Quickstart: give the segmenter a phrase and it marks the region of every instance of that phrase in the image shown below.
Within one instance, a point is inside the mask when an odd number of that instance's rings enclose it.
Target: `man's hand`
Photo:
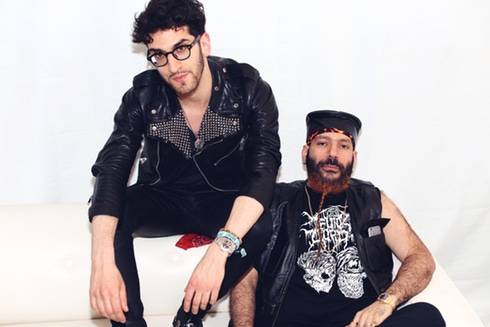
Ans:
[[[90,285],[90,300],[92,308],[101,315],[107,318],[118,322],[125,323],[125,317],[124,312],[128,311],[126,292],[125,285],[121,275],[115,264],[107,267],[95,268],[92,269]]]
[[[118,219],[116,217],[104,215],[98,215],[93,218],[92,223],[92,267],[90,283],[90,297],[91,307],[98,313],[107,318],[123,323],[125,323],[125,317],[123,311],[127,313],[128,309],[125,285],[121,275],[115,263],[113,242]]]
[[[224,277],[225,265],[228,254],[219,249],[219,247],[213,242],[208,248],[208,250],[194,270],[192,275],[185,289],[185,293],[183,309],[188,313],[191,308],[193,314],[197,314],[200,309],[205,311],[209,303],[212,305],[217,301],[220,288]]]
[[[378,326],[388,317],[393,313],[393,308],[389,304],[378,301],[376,301],[370,305],[362,310],[357,312],[353,320],[347,327],[369,327]]]

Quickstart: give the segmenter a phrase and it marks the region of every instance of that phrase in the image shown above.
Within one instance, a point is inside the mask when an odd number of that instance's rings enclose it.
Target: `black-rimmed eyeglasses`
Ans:
[[[168,55],[172,55],[175,59],[181,61],[185,60],[189,58],[191,54],[191,48],[200,40],[200,36],[197,36],[192,43],[178,46],[169,52],[165,52],[160,50],[149,50],[147,54],[147,60],[151,62],[155,67],[160,67],[165,66],[168,62]]]

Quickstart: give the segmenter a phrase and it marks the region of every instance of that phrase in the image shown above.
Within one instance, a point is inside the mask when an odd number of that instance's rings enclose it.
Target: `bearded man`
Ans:
[[[91,170],[96,178],[89,214],[93,229],[90,298],[93,309],[111,320],[113,326],[146,327],[133,248],[133,233],[151,237],[185,233],[195,233],[215,238],[189,279],[182,305],[174,321],[174,326],[201,326],[201,319],[212,304],[227,291],[250,266],[267,242],[271,228],[270,219],[259,218],[270,202],[280,160],[278,129],[278,112],[271,88],[251,66],[228,59],[210,56],[210,38],[205,29],[205,17],[202,4],[196,0],[152,0],[134,22],[133,41],[147,46],[147,60],[155,67],[136,76],[131,87],[123,97],[121,105],[115,116],[113,131]],[[137,185],[127,188],[128,177],[137,153],[141,147]]]
[[[231,294],[232,325],[236,327],[250,326],[313,327],[432,326],[445,326],[443,318],[435,307],[427,303],[416,303],[398,309],[399,306],[424,289],[430,281],[435,265],[431,254],[409,225],[394,203],[372,183],[350,178],[357,155],[355,147],[362,123],[357,117],[345,112],[322,110],[307,114],[307,139],[302,151],[302,157],[307,169],[308,180],[277,185],[271,211],[273,219],[273,235],[256,269],[252,269]],[[392,252],[402,263],[396,278],[392,278]]]

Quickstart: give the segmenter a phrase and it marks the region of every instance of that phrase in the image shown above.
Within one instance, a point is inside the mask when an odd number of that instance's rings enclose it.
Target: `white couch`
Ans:
[[[97,327],[110,326],[107,320],[97,318],[90,308],[88,295],[90,268],[90,226],[87,220],[87,206],[82,204],[58,204],[46,205],[0,206],[0,223],[2,234],[0,238],[0,326],[33,327]],[[150,326],[171,326],[171,321],[182,299],[183,290],[193,268],[205,251],[205,247],[183,250],[174,246],[179,236],[165,238],[149,239],[135,239],[135,250],[140,273],[142,296],[145,307],[145,318]],[[483,327],[483,324],[440,266],[438,266],[432,282],[426,290],[413,300],[418,301],[426,301],[434,304],[440,309],[449,327]],[[228,326],[228,303],[225,299],[213,309],[214,313],[208,316],[204,323],[205,327],[218,326]]]

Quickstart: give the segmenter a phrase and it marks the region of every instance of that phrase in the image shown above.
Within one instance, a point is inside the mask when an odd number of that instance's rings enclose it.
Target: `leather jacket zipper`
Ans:
[[[224,141],[224,138],[222,138],[218,140],[208,144],[204,146],[198,151],[192,156],[194,157],[201,154],[205,149],[213,145],[220,143]]]
[[[219,163],[233,154],[237,149],[240,145],[240,143],[238,143],[230,152],[217,160],[217,161],[212,165],[216,167]]]
[[[158,176],[157,180],[150,184],[152,186],[156,184],[161,181],[160,166],[160,142],[158,142],[157,145],[157,161],[156,168],[157,176]]]
[[[192,157],[192,158],[195,164],[201,175],[204,179],[207,184],[213,189],[217,191],[224,192],[237,192],[240,190],[238,189],[222,189],[215,186],[210,183],[210,182],[198,164],[195,158],[195,156]]]
[[[205,181],[208,185],[208,186],[217,191],[222,192],[237,192],[240,190],[238,189],[222,189],[215,186],[211,184],[207,177],[202,170],[199,165],[196,159],[196,156],[203,152],[204,149],[209,147],[210,146],[220,143],[224,141],[224,138],[220,139],[207,145],[200,150],[192,156],[193,161],[196,167]]]

